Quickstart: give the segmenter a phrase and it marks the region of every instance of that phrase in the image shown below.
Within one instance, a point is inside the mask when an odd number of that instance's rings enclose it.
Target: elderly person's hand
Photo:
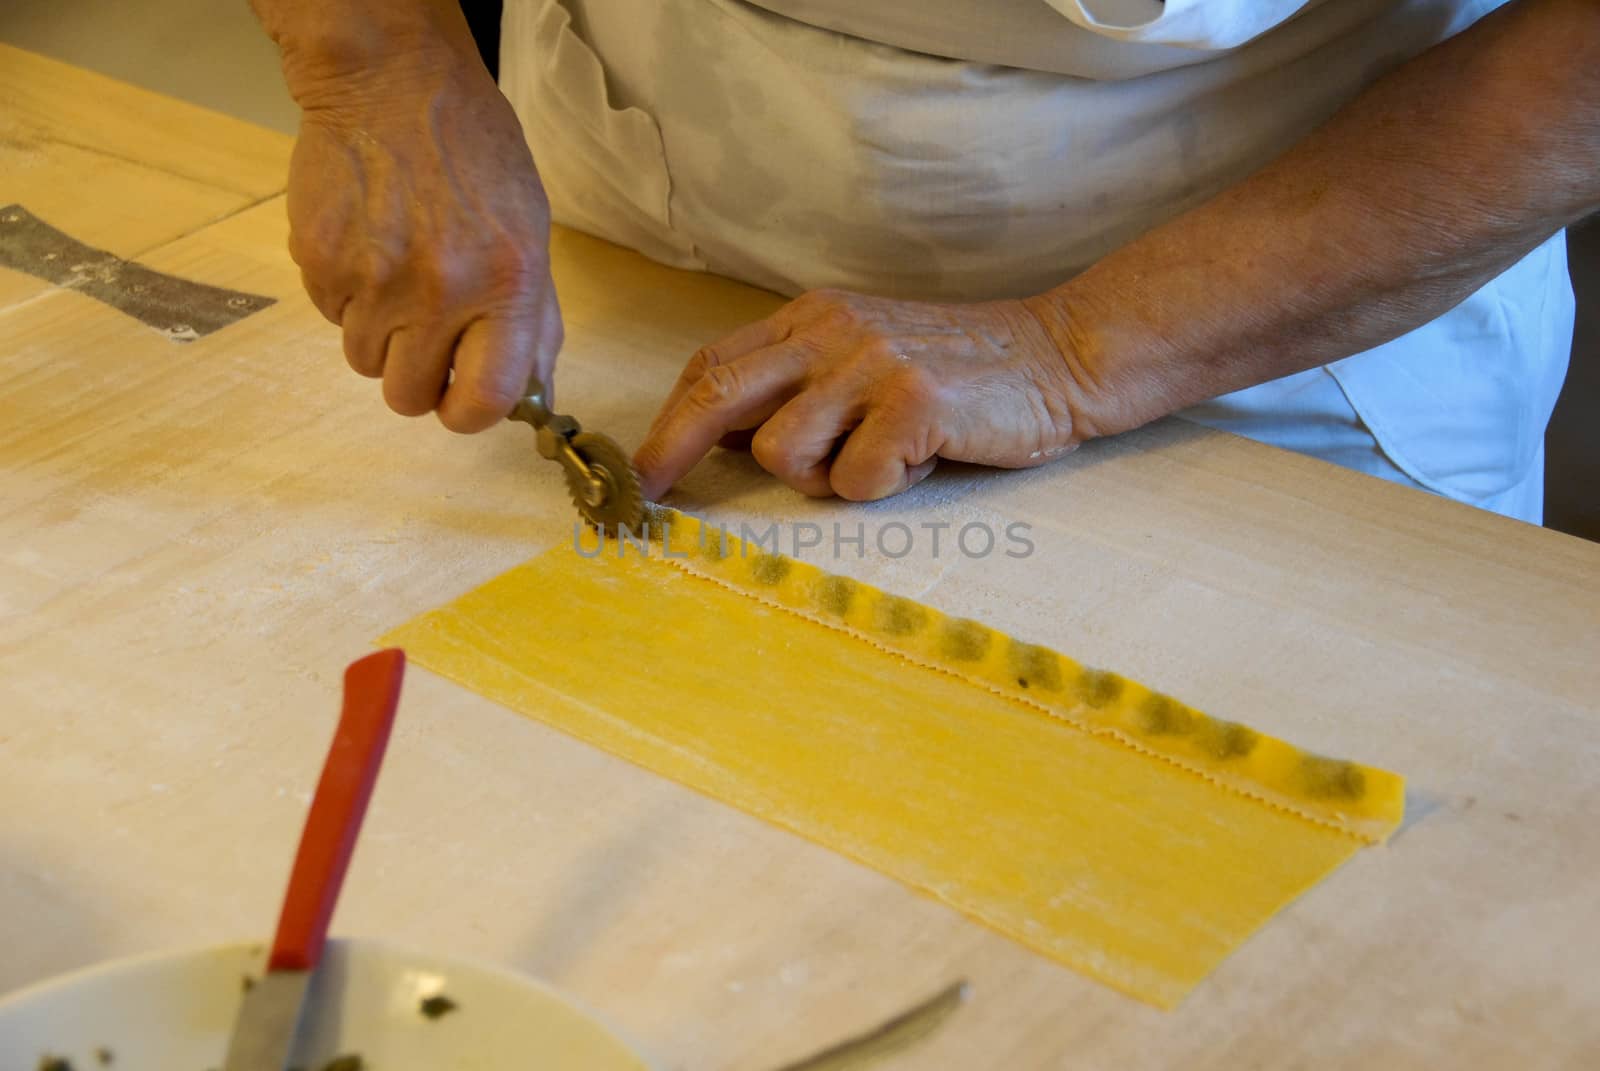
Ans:
[[[806,292],[764,320],[746,325],[692,356],[634,459],[648,497],[660,496],[715,445],[749,445],[756,460],[773,475],[807,495],[869,500],[899,493],[928,475],[939,458],[1013,468],[1039,465],[1076,445],[1074,417],[1082,392],[1068,357],[1024,301],[940,304],[887,299],[834,290]]]
[[[517,117],[479,59],[458,6],[438,0],[315,5],[305,0],[255,0],[283,50],[288,85],[304,111],[287,181],[290,248],[315,307],[343,330],[344,354],[355,372],[382,380],[383,397],[393,411],[414,416],[436,411],[445,426],[460,432],[480,431],[501,421],[524,393],[533,370],[548,383],[563,329],[549,268],[549,207]]]

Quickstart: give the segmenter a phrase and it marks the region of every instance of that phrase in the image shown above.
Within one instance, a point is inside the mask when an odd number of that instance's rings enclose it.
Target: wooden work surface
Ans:
[[[745,457],[719,453],[688,480],[680,502],[732,520],[1029,522],[1037,552],[1027,559],[913,556],[829,564],[1116,670],[1298,744],[1401,771],[1413,786],[1409,823],[1388,846],[1366,851],[1270,923],[1175,1012],[1159,1013],[1053,964],[872,872],[415,670],[335,929],[524,969],[595,1007],[665,1068],[761,1071],[868,1025],[958,976],[972,980],[975,997],[939,1035],[886,1068],[1596,1067],[1600,1055],[1600,547],[1179,422],[1166,422],[1027,474],[951,468],[908,496],[868,508],[807,501],[772,485]],[[520,424],[465,438],[387,413],[374,386],[345,369],[337,333],[306,302],[285,249],[285,138],[0,47],[0,204],[17,202],[78,239],[164,271],[281,300],[203,340],[181,345],[89,297],[0,269],[0,991],[129,952],[261,936],[269,925],[336,710],[341,669],[383,632],[572,534],[559,477]],[[671,271],[599,241],[561,232],[554,251],[569,335],[559,376],[561,406],[631,445],[693,348],[777,305],[774,297],[715,278]]]

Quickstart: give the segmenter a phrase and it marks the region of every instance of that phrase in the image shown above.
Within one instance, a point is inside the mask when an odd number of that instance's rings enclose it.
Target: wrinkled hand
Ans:
[[[939,458],[1014,468],[1039,465],[1075,446],[1072,414],[1079,390],[1059,347],[1023,301],[954,305],[892,300],[833,290],[809,291],[763,320],[744,326],[692,356],[635,457],[647,497],[657,498],[716,445],[748,445],[763,468],[806,495],[871,500],[902,492],[930,473]]]
[[[329,320],[343,328],[344,354],[355,372],[381,380],[384,399],[395,412],[415,416],[435,410],[445,426],[462,433],[482,430],[502,419],[521,396],[534,367],[548,384],[563,330],[549,270],[549,209],[517,119],[484,70],[463,63],[411,60],[412,69],[363,82],[342,81],[306,107],[292,159],[288,191],[290,249],[312,301]]]

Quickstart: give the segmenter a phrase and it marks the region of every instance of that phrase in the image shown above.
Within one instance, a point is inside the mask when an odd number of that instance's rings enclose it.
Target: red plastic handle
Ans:
[[[404,653],[398,649],[385,649],[352,663],[345,672],[343,708],[300,841],[268,965],[269,970],[310,970],[319,963],[332,915],[381,764],[396,711],[405,665]]]

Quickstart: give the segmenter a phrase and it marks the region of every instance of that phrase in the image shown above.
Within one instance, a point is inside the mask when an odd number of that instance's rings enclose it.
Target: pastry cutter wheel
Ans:
[[[644,520],[644,503],[638,478],[627,455],[615,441],[600,433],[584,432],[576,418],[552,412],[545,400],[549,392],[537,378],[529,382],[527,395],[510,411],[509,419],[525,422],[536,430],[538,453],[561,464],[571,496],[580,514],[602,532],[614,535],[623,529],[638,531]]]

